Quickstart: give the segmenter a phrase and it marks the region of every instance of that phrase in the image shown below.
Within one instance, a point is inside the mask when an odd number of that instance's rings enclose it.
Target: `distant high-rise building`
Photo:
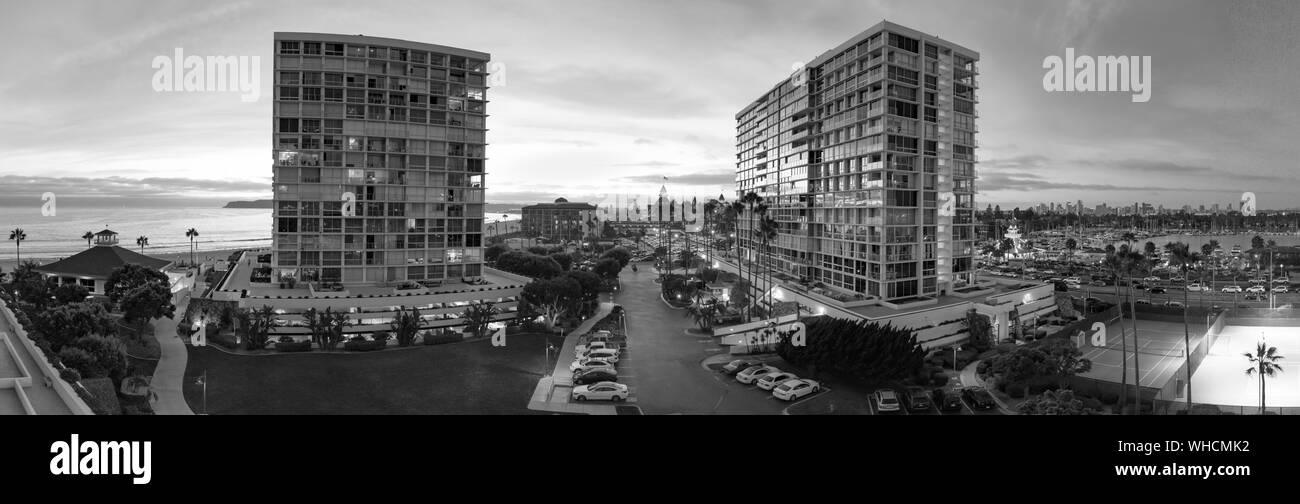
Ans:
[[[1220,206],[1218,203],[1214,203],[1211,207],[1211,213],[1215,214],[1219,214],[1220,212]]]

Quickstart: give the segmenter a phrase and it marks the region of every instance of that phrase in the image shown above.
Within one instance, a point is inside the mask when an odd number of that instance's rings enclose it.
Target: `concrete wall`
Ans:
[[[56,392],[73,413],[77,415],[95,415],[92,411],[65,380],[61,379],[59,374],[49,362],[45,355],[28,336],[23,327],[19,325],[12,312],[2,299],[0,301],[0,317],[4,317],[5,321],[13,328],[19,341],[32,357],[43,375],[50,378]]]

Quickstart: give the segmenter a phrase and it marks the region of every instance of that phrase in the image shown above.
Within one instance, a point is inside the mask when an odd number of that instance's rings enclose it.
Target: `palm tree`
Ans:
[[[199,232],[194,228],[190,228],[186,231],[186,235],[190,242],[191,265],[195,265],[194,250],[194,239],[199,236]]]
[[[1265,342],[1259,341],[1254,354],[1247,352],[1243,354],[1253,366],[1245,370],[1247,376],[1259,375],[1259,400],[1260,414],[1265,413],[1266,403],[1266,377],[1272,377],[1284,370],[1277,361],[1284,359],[1284,356],[1276,354],[1278,348],[1267,346]]]
[[[1120,323],[1121,333],[1120,337],[1122,354],[1121,367],[1121,393],[1119,397],[1119,408],[1122,413],[1127,402],[1127,395],[1126,391],[1128,387],[1127,376],[1127,362],[1128,358],[1127,337],[1124,332],[1123,308],[1122,310],[1123,301],[1120,296],[1120,280],[1126,272],[1124,259],[1120,252],[1113,250],[1113,246],[1108,245],[1109,252],[1102,263],[1104,268],[1109,271],[1114,278],[1115,296],[1116,301],[1121,307],[1120,313],[1121,317]]]
[[[1140,379],[1141,375],[1140,370],[1138,338],[1138,326],[1136,314],[1136,296],[1133,292],[1133,278],[1145,275],[1149,268],[1147,260],[1141,253],[1134,251],[1129,251],[1123,255],[1124,270],[1128,275],[1130,296],[1129,297],[1131,322],[1135,347],[1133,354],[1134,368],[1134,391],[1135,403],[1137,414],[1141,413]],[[1125,251],[1127,247],[1120,249]]]
[[[714,246],[713,239],[714,231],[710,225],[710,216],[717,211],[720,205],[719,201],[715,199],[711,199],[703,205],[703,225],[702,229],[706,235],[705,251],[706,261],[711,268],[712,264],[712,250]]]
[[[1191,251],[1188,244],[1183,242],[1175,242],[1169,246],[1170,254],[1170,264],[1181,270],[1185,283],[1189,268],[1201,262],[1202,258],[1199,254]],[[1187,392],[1186,397],[1187,411],[1191,412],[1192,402],[1192,388],[1190,356],[1190,330],[1187,315],[1189,309],[1188,304],[1188,292],[1184,287],[1184,305],[1182,310],[1185,334],[1184,343],[1184,353],[1187,371]]]
[[[17,257],[16,258],[18,264],[22,264],[21,258],[20,245],[22,241],[26,239],[26,234],[22,228],[16,228],[10,232],[9,239],[15,241],[16,253]]]
[[[763,250],[763,260],[764,266],[760,273],[767,275],[762,284],[764,291],[770,292],[771,288],[771,249],[770,242],[778,236],[778,225],[775,219],[767,214],[768,207],[761,204],[757,210],[761,216],[758,225],[757,229],[754,230],[754,234],[761,242]],[[769,306],[772,304],[769,299]]]
[[[91,242],[94,236],[94,233],[90,231],[86,231],[82,236],[81,238],[85,240],[86,240],[88,246],[91,245]]]
[[[752,233],[755,229],[754,223],[755,211],[755,207],[762,203],[763,198],[752,191],[744,195],[742,199],[747,208],[747,212],[748,224],[747,229]],[[752,240],[749,249],[750,262],[747,271],[749,275],[749,281],[751,290],[758,288],[754,280],[757,264]],[[752,321],[752,310],[753,304],[751,304],[751,309],[747,310],[746,321]],[[757,295],[750,295],[753,301],[757,301]],[[738,233],[737,239],[739,240],[740,234]]]
[[[136,242],[141,248],[141,253],[144,254],[144,248],[148,245],[149,241],[148,237],[142,235],[137,238]]]

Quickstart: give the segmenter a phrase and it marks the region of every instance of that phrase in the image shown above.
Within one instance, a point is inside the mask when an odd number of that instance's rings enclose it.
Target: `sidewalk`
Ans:
[[[185,400],[182,391],[188,355],[185,343],[176,333],[177,324],[187,308],[189,299],[188,295],[175,306],[175,319],[161,318],[153,321],[155,338],[158,342],[161,352],[150,386],[151,390],[157,395],[152,405],[155,415],[190,415],[194,414]]]
[[[614,302],[602,302],[596,313],[566,335],[563,345],[556,353],[556,364],[551,376],[541,378],[528,405],[530,410],[599,415],[617,415],[616,406],[612,404],[598,404],[570,402],[570,393],[573,387],[572,380],[572,373],[569,369],[570,360],[568,356],[574,355],[579,336],[585,334],[600,320],[613,311]]]

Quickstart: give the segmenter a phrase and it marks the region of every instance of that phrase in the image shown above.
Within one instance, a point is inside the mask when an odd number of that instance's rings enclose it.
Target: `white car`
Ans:
[[[607,361],[613,363],[617,363],[619,360],[619,351],[611,348],[604,348],[600,349],[594,349],[581,354],[578,356],[579,358],[598,359]]]
[[[778,372],[776,373],[770,373],[763,376],[757,380],[756,384],[759,389],[766,390],[771,390],[781,383],[790,380],[799,378],[795,374],[787,372]]]
[[[1159,282],[1163,279],[1157,276],[1149,276],[1144,278],[1143,277],[1143,282],[1148,283]]]
[[[1064,282],[1068,284],[1079,284],[1081,281],[1079,277],[1077,277],[1071,276],[1064,279]]]
[[[1205,290],[1209,291],[1208,287],[1204,286],[1199,283],[1191,283],[1186,286],[1185,289],[1190,292],[1199,292]]]
[[[1277,284],[1290,284],[1290,282],[1289,278],[1285,277],[1281,277],[1273,279],[1272,283]]]
[[[1285,285],[1281,285],[1272,288],[1272,292],[1277,293],[1287,293],[1289,292],[1289,288]]]
[[[591,385],[581,385],[574,388],[571,393],[571,398],[577,401],[596,400],[609,400],[617,402],[627,399],[628,395],[628,385],[612,382],[599,382]]]
[[[582,372],[596,368],[615,369],[614,363],[599,359],[577,359],[569,367],[570,371],[574,373]]]
[[[792,401],[820,391],[820,387],[819,383],[813,380],[805,379],[794,379],[782,383],[773,389],[772,393],[774,397],[783,400]]]
[[[1245,290],[1248,293],[1262,293],[1266,292],[1266,288],[1261,285],[1253,285]]]
[[[1261,285],[1267,283],[1266,279],[1260,278],[1254,278],[1249,280],[1250,285]]]
[[[575,356],[580,356],[590,351],[600,349],[612,349],[617,351],[610,342],[602,340],[594,340],[588,343],[577,345],[575,349]]]
[[[769,374],[780,372],[780,370],[771,366],[764,365],[760,366],[756,366],[745,369],[736,375],[736,380],[743,384],[751,384],[766,375]]]
[[[1220,292],[1227,293],[1239,293],[1243,292],[1242,287],[1235,285],[1231,285],[1222,288]]]
[[[1174,301],[1169,301],[1165,303],[1164,302],[1164,306],[1174,308],[1184,308],[1185,306],[1182,302]]]
[[[875,400],[878,410],[882,412],[896,412],[900,410],[901,406],[897,393],[891,389],[881,389],[874,392]]]

